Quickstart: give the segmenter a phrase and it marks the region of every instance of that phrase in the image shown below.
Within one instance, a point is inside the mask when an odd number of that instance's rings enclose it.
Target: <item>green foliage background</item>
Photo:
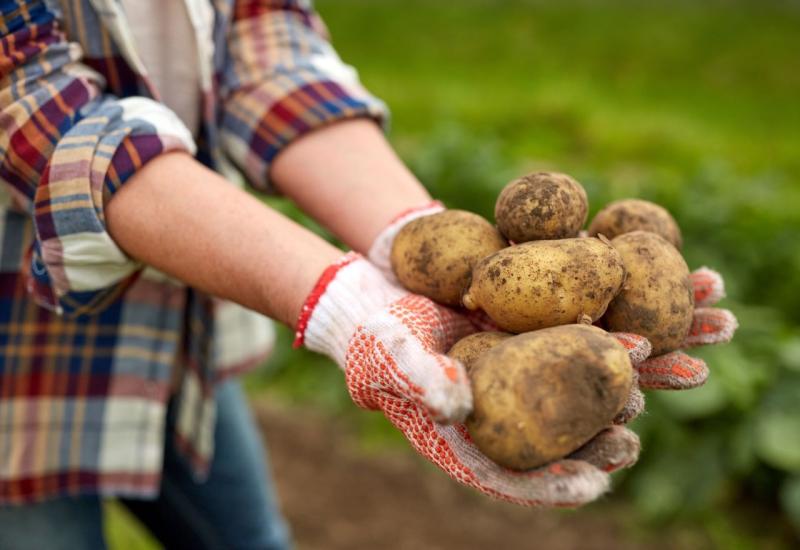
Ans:
[[[572,174],[586,186],[594,212],[613,199],[638,196],[662,203],[676,216],[684,232],[686,258],[691,267],[711,266],[725,274],[729,297],[722,305],[735,311],[742,325],[733,344],[701,352],[713,371],[707,386],[693,391],[648,395],[648,414],[633,424],[644,444],[639,465],[620,477],[613,498],[632,503],[632,523],[700,525],[719,547],[761,547],[792,523],[800,532],[800,53],[800,8],[795,1],[543,1],[317,0],[317,6],[332,32],[334,44],[344,59],[357,67],[365,84],[392,107],[392,142],[434,195],[453,207],[471,210],[491,218],[496,194],[509,179],[535,169],[554,169]],[[255,399],[278,397],[301,403],[313,402],[350,419],[362,432],[365,445],[407,447],[380,415],[358,412],[349,401],[339,372],[321,357],[287,348],[292,335],[282,330],[279,351],[268,367],[248,378]],[[761,516],[781,516],[776,535],[773,521],[758,526]],[[299,219],[305,218],[284,202],[271,203]]]
[[[509,179],[535,169],[554,169],[572,174],[586,186],[594,212],[617,197],[643,197],[663,204],[677,217],[686,237],[685,257],[692,268],[709,265],[725,274],[729,297],[724,303],[738,315],[741,326],[734,343],[701,352],[713,371],[707,386],[690,392],[650,394],[647,414],[633,425],[644,441],[640,463],[621,480],[615,497],[633,501],[638,518],[658,522],[691,520],[705,525],[721,545],[737,532],[732,510],[777,510],[800,528],[800,223],[800,7],[790,2],[653,2],[527,1],[317,0],[341,57],[357,67],[365,84],[388,103],[393,113],[391,140],[434,195],[453,207],[471,210],[491,218],[496,194]],[[261,380],[296,400],[322,402],[343,414],[352,414],[338,374],[315,355],[281,352]],[[380,417],[356,413],[367,442],[384,445],[397,439]]]

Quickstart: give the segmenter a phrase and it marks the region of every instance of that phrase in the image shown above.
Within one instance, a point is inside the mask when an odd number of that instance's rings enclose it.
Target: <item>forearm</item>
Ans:
[[[279,214],[183,153],[164,154],[153,160],[131,178],[106,205],[107,227],[113,239],[130,256],[177,278],[194,287],[245,306],[293,326],[304,300],[325,268],[341,255],[340,251],[305,229]]]
[[[347,245],[360,252],[367,252],[376,237],[398,213],[431,201],[430,195],[396,155],[376,124],[369,120],[360,119],[340,122],[316,130],[294,141],[276,157],[271,169],[271,179],[280,191],[298,204],[302,209],[329,229]]]

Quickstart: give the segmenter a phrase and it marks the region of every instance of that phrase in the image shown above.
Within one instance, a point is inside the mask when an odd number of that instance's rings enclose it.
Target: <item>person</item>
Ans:
[[[401,289],[393,278],[387,261],[393,238],[407,221],[443,209],[398,158],[381,132],[388,112],[332,49],[323,24],[307,0],[12,0],[1,3],[0,100],[0,477],[0,548],[103,548],[102,498],[117,497],[169,548],[286,548],[290,538],[269,480],[266,456],[236,376],[261,362],[272,344],[266,316],[297,329],[297,343],[330,356],[344,371],[350,395],[358,406],[383,412],[418,451],[455,479],[494,497],[525,505],[574,506],[589,502],[607,490],[609,472],[636,462],[639,439],[622,424],[642,410],[641,393],[635,387],[621,419],[571,457],[526,474],[500,469],[472,446],[461,422],[471,408],[471,394],[462,366],[443,354],[451,343],[481,326],[481,320]],[[619,335],[637,362],[640,387],[694,387],[708,376],[704,363],[680,352],[647,360],[648,342],[637,335]],[[282,192],[352,249],[347,254],[269,208],[242,187],[242,181],[258,192]],[[734,324],[728,312],[699,307],[689,345],[729,339]],[[709,305],[722,294],[722,281],[709,270],[693,275],[699,305]]]

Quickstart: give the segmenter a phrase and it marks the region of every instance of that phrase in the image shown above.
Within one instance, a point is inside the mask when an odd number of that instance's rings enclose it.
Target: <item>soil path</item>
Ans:
[[[394,550],[509,549],[586,550],[675,548],[668,540],[637,542],[622,530],[621,511],[614,503],[601,502],[577,512],[530,510],[490,500],[456,484],[412,453],[367,453],[357,448],[354,438],[342,424],[318,412],[260,403],[254,408],[269,445],[273,471],[286,515],[291,523],[298,549],[331,550],[390,549]]]

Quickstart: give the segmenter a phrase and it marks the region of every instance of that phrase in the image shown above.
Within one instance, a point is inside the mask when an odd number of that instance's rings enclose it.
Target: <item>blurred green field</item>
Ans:
[[[723,304],[735,311],[742,325],[733,344],[702,352],[714,373],[706,387],[688,392],[648,396],[648,414],[633,425],[644,441],[639,465],[619,478],[613,498],[631,502],[632,524],[667,526],[676,522],[705,529],[720,548],[747,548],[787,539],[792,523],[800,533],[800,123],[800,8],[796,2],[684,1],[526,1],[318,0],[316,5],[327,22],[340,55],[358,68],[363,82],[392,107],[391,141],[435,195],[449,205],[491,216],[496,195],[508,179],[536,168],[554,169],[575,175],[586,186],[594,212],[611,199],[635,196],[654,200],[670,208],[684,230],[685,255],[691,267],[710,265],[725,274],[729,297]],[[253,397],[315,403],[358,424],[366,446],[405,445],[379,415],[361,413],[350,404],[339,372],[320,356],[288,350],[289,333],[281,332],[282,345],[269,367],[248,377]],[[272,203],[300,218],[286,203]]]

